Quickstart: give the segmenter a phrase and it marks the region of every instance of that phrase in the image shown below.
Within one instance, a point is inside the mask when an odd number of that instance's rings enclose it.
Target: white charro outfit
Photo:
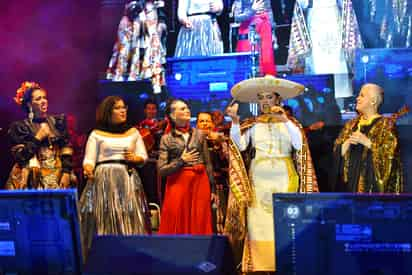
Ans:
[[[255,193],[255,204],[247,209],[247,241],[248,245],[244,249],[244,265],[251,265],[255,269],[265,271],[275,270],[274,255],[274,231],[272,197],[272,193],[298,192],[298,176],[292,160],[292,150],[300,150],[302,146],[302,135],[298,127],[290,121],[284,123],[258,122],[241,135],[239,124],[234,124],[231,129],[231,137],[241,151],[245,150],[250,141],[256,150],[255,156],[251,163],[249,170],[249,177]]]
[[[227,220],[225,227],[225,231],[234,246],[239,240],[244,239],[242,262],[242,272],[265,271],[275,271],[275,260],[274,229],[272,193],[299,192],[317,192],[317,184],[306,139],[301,126],[293,117],[286,122],[272,122],[269,115],[263,114],[255,119],[246,130],[241,131],[242,126],[233,122],[230,133],[232,144],[230,151],[230,190]],[[238,90],[250,91],[255,94],[259,91],[275,91],[285,98],[295,96],[303,91],[304,87],[296,83],[271,77],[265,77],[246,80],[236,85],[232,90],[232,96],[242,102],[253,101],[253,96],[246,96],[242,98]],[[251,160],[249,169],[242,167],[238,152],[247,150],[249,143],[255,149],[255,153]],[[254,84],[259,81],[267,82],[267,85]]]

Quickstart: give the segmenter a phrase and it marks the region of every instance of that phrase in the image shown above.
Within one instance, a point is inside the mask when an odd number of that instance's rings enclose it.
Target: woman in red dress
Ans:
[[[161,139],[158,166],[159,172],[162,177],[167,177],[165,197],[161,213],[160,234],[212,234],[211,202],[214,191],[214,187],[210,162],[208,154],[205,136],[202,132],[190,127],[191,112],[187,104],[182,100],[172,100],[166,108],[166,115],[170,121],[170,125]]]

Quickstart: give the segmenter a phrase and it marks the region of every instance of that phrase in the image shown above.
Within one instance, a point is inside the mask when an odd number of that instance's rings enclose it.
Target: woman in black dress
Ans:
[[[26,119],[12,123],[8,132],[12,144],[11,151],[15,162],[6,184],[6,189],[52,189],[67,188],[73,185],[76,181],[75,177],[72,172],[72,149],[69,142],[69,136],[67,130],[65,115],[49,115],[47,93],[40,85],[34,82],[23,82],[17,91],[14,100],[28,115]]]

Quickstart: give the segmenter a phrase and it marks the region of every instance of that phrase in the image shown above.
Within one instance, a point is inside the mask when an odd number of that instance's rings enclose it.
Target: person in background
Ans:
[[[212,118],[216,111],[211,113],[206,113],[204,112],[198,113],[197,122],[197,128],[206,132],[207,134],[207,140],[208,148],[213,169],[213,175],[215,183],[216,195],[217,200],[212,209],[213,211],[213,223],[215,232],[219,234],[223,234],[226,213],[228,193],[228,156],[227,137],[225,137],[223,132],[216,131],[216,126]]]
[[[145,117],[139,124],[135,126],[139,131],[147,149],[149,158],[143,167],[139,170],[139,174],[145,179],[143,183],[146,196],[149,202],[160,205],[161,199],[164,193],[164,186],[158,177],[157,166],[156,165],[159,153],[159,147],[161,136],[163,135],[166,121],[158,119],[158,105],[153,99],[147,99],[144,104],[144,113]]]
[[[164,129],[166,125],[166,120],[158,120],[158,104],[153,99],[149,99],[144,102],[144,114],[145,118],[135,126],[140,130],[144,140],[148,153],[153,155],[153,157],[157,158],[158,150],[160,139],[164,132]],[[146,135],[151,136],[146,141],[144,137]]]
[[[273,44],[276,43],[276,37],[274,33],[274,27],[275,25],[270,0],[234,0],[232,7],[232,10],[234,15],[235,21],[240,23],[238,40],[236,48],[236,52],[243,52],[252,51],[252,47],[251,42],[258,40],[259,56],[259,69],[260,75],[276,75],[276,69],[274,57],[274,48]],[[257,40],[255,33],[260,37]]]
[[[214,131],[220,132],[226,134],[224,135],[229,135],[230,125],[230,123],[225,123],[224,113],[220,110],[215,110],[211,112],[212,118],[212,119],[215,126]]]
[[[20,87],[17,91],[14,100],[28,115],[26,119],[12,123],[8,132],[12,145],[11,152],[15,162],[5,186],[6,189],[54,189],[74,187],[77,182],[76,178],[72,172],[72,158],[73,150],[71,146],[69,133],[67,128],[66,117],[64,114],[58,115],[48,115],[48,103],[47,92],[38,83],[26,81],[22,83]]]
[[[374,0],[370,0],[366,2],[362,1],[353,1],[354,7],[359,18],[362,36],[366,40],[365,47],[370,48],[412,48],[412,2],[408,0],[388,0],[384,1]]]
[[[77,186],[79,195],[81,194],[85,183],[82,182],[83,176],[82,164],[84,156],[85,147],[87,139],[86,135],[81,133],[78,131],[77,120],[73,114],[69,114],[66,119],[67,121],[67,127],[70,139],[70,143],[73,149],[72,159],[72,163],[73,171],[76,176],[78,180],[78,184]]]
[[[136,128],[128,125],[127,120],[127,107],[123,99],[117,96],[108,96],[98,106],[96,114],[96,127],[88,137],[83,165],[83,169],[87,182],[80,199],[80,211],[82,235],[82,242],[85,256],[90,246],[94,235],[127,235],[146,234],[150,233],[150,227],[148,209],[141,179],[136,171],[136,167],[144,164],[147,159],[147,153],[141,136]]]
[[[207,112],[199,112],[197,116],[196,124],[196,128],[202,130],[206,132],[209,132],[213,130],[214,126],[214,125],[211,114]]]
[[[359,115],[345,124],[338,138],[336,139],[334,149],[334,162],[335,166],[333,178],[331,179],[334,183],[335,191],[342,192],[367,193],[402,193],[404,186],[402,168],[400,157],[400,148],[396,125],[396,120],[401,113],[395,114],[391,117],[385,117],[379,114],[378,110],[384,99],[384,90],[379,86],[372,83],[368,83],[363,85],[357,98],[356,103],[356,109]]]
[[[309,193],[318,191],[316,178],[307,141],[302,126],[292,117],[288,117],[280,104],[282,100],[294,97],[301,93],[304,89],[302,85],[282,79],[266,76],[243,81],[235,85],[231,91],[233,98],[240,102],[258,102],[261,114],[241,125],[237,114],[238,108],[237,103],[227,108],[227,113],[232,119],[230,135],[233,142],[229,142],[229,175],[230,185],[229,204],[226,217],[225,232],[232,244],[237,259],[241,257],[242,272],[276,272],[275,259],[273,210],[272,193],[302,192]],[[243,245],[243,253],[240,257],[237,251],[242,251]],[[244,160],[240,152],[244,153]]]
[[[165,84],[165,79],[164,66],[166,62],[166,46],[167,28],[164,7],[165,4],[163,0],[146,0],[144,4],[143,15],[143,27],[144,49],[144,53],[142,63],[142,69],[141,78],[146,79],[152,79],[153,92],[156,94],[160,94],[162,90],[161,89]]]
[[[296,72],[303,72],[306,74],[334,74],[334,79],[335,97],[340,98],[349,97],[353,94],[350,74],[352,73],[355,51],[358,48],[363,48],[363,43],[360,34],[356,15],[352,5],[352,0],[319,0],[315,1],[309,0],[297,0],[295,4],[291,27],[287,65]]]
[[[214,184],[211,165],[206,142],[206,135],[201,131],[190,127],[191,112],[187,103],[182,100],[174,99],[167,104],[166,111],[166,115],[170,123],[161,139],[158,166],[159,172],[162,177],[166,177],[166,191],[161,213],[161,218],[159,234],[213,234],[212,223],[211,203],[215,201],[214,194]]]
[[[133,81],[140,77],[141,71],[140,52],[140,48],[143,48],[143,40],[141,39],[142,33],[142,17],[144,6],[144,2],[140,0],[138,1],[131,1],[125,4],[124,13],[121,19],[118,27],[116,40],[113,48],[113,52],[106,71],[106,79],[117,81],[123,81],[128,80]]]
[[[306,85],[304,96],[296,98],[298,105],[296,109],[297,113],[297,117],[304,127],[305,132],[307,137],[317,177],[318,184],[320,192],[332,192],[331,183],[328,176],[332,173],[331,164],[333,160],[332,154],[334,142],[338,135],[342,127],[341,118],[341,113],[333,93],[329,88],[325,88],[321,91],[311,85]]]
[[[222,0],[178,0],[178,19],[181,25],[177,39],[177,42],[175,52],[175,57],[194,56],[208,56],[222,54],[223,52],[223,43],[220,30],[215,17],[223,11],[223,4]]]
[[[164,68],[163,66],[166,61],[166,50],[165,46],[162,42],[166,33],[166,26],[164,22],[164,14],[162,10],[165,1],[155,0],[139,0],[137,1],[129,1],[125,4],[124,13],[120,21],[118,28],[116,41],[113,48],[113,52],[106,71],[106,79],[117,81],[134,81],[144,79],[151,79],[154,94],[158,94],[162,91],[161,87],[165,85]]]

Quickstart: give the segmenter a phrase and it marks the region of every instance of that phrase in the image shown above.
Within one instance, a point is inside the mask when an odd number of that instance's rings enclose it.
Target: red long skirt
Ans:
[[[257,14],[250,19],[242,22],[239,28],[239,35],[248,34],[249,30],[249,26],[253,21],[256,26],[256,31],[259,35],[261,39],[260,52],[259,63],[260,61],[260,67],[259,65],[261,75],[267,75],[267,74],[275,76],[276,74],[276,70],[274,58],[274,53],[272,37],[272,28],[270,20],[268,14],[264,12],[265,13]],[[236,52],[246,52],[251,50],[251,46],[248,39],[242,39],[237,42]]]
[[[193,167],[184,167],[179,172],[167,177],[165,196],[162,209],[160,226],[159,230],[159,234],[212,234],[211,195],[209,180],[204,165],[197,165]]]

